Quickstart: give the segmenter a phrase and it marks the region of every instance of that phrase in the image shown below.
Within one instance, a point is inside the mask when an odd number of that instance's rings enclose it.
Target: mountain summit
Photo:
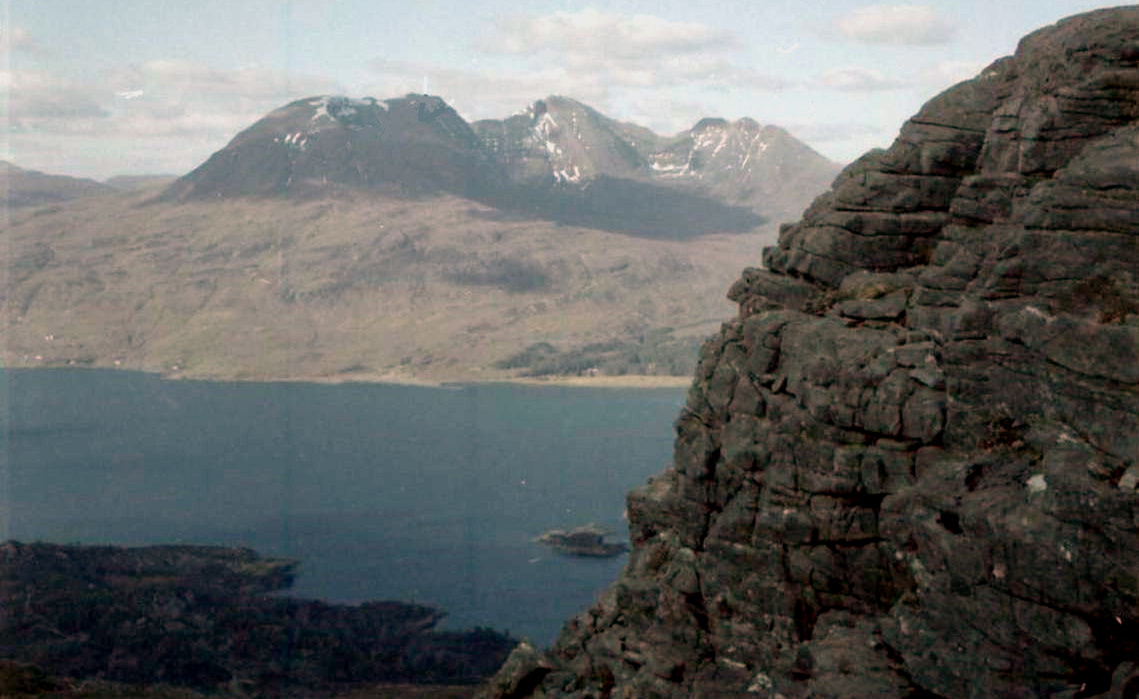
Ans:
[[[575,100],[559,96],[551,96],[535,102],[520,113],[501,121],[486,120],[476,122],[472,125],[482,140],[485,149],[504,167],[515,181],[530,184],[583,184],[601,175],[613,177],[635,177],[646,173],[648,169],[646,154],[660,138],[642,127],[616,121]]]
[[[833,177],[836,173],[835,165],[780,127],[760,124],[747,117],[731,123],[722,119],[707,118],[657,147],[648,158],[653,175],[689,185],[730,203],[764,209],[771,217],[779,219],[797,216],[809,202],[816,182]]]
[[[338,96],[321,96],[299,100],[277,109],[237,135],[228,145],[169,188],[167,197],[182,200],[246,196],[300,195],[335,186],[370,189],[389,189],[413,194],[444,192],[474,197],[484,196],[500,188],[503,178],[498,168],[485,157],[473,129],[439,97],[409,94],[405,97],[380,101],[372,98],[354,99]]]
[[[732,123],[718,118],[704,118],[690,129],[670,137],[657,135],[644,127],[612,119],[583,104],[565,97],[552,96],[535,102],[522,112],[502,121],[486,120],[472,124],[490,155],[519,183],[584,187],[596,179],[630,179],[712,197],[729,204],[748,207],[770,218],[794,217],[809,203],[821,182],[829,182],[837,172],[836,166],[780,127],[762,126],[748,117]]]

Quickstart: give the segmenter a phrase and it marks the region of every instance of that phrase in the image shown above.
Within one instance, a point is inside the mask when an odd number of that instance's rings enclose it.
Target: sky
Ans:
[[[468,120],[506,117],[551,94],[573,97],[616,119],[639,123],[664,136],[682,131],[704,117],[743,118],[781,126],[830,159],[845,164],[871,148],[889,146],[904,121],[935,95],[1014,51],[1021,36],[1070,15],[1112,5],[1082,0],[934,0],[922,3],[886,4],[853,0],[732,0],[710,4],[687,0],[617,0],[608,3],[544,0],[522,3],[499,0],[0,0],[0,157],[25,168],[102,180],[116,175],[185,174],[266,113],[293,100],[326,93],[383,99],[415,92],[441,96]]]

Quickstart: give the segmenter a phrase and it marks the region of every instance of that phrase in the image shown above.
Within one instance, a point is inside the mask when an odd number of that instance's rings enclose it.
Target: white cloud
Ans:
[[[624,15],[587,8],[577,13],[561,12],[543,16],[514,15],[501,18],[496,22],[498,33],[483,47],[490,51],[523,54],[545,51],[555,51],[569,54],[582,53],[592,54],[603,53],[624,60],[652,59],[660,55],[724,50],[739,45],[736,37],[728,32],[698,23],[674,22],[649,15]]]
[[[775,91],[788,87],[790,82],[738,64],[732,60],[732,53],[743,48],[738,38],[731,32],[699,23],[671,21],[648,15],[625,15],[588,8],[576,13],[560,12],[544,16],[514,15],[498,19],[488,37],[478,45],[485,53],[525,56],[524,61],[539,72],[560,71],[562,84],[582,81],[581,74],[589,74],[588,81],[606,86],[649,89],[689,86],[706,86]],[[559,87],[557,91],[577,96],[577,92]]]
[[[445,68],[431,64],[377,59],[370,63],[373,73],[369,82],[359,90],[360,94],[380,99],[423,91],[425,78],[429,93],[442,97],[466,119],[502,118],[541,98],[554,94],[561,94],[578,99],[604,111],[610,88],[598,75],[586,71],[572,72],[552,65],[522,72],[515,72]]]
[[[829,88],[843,91],[856,92],[871,92],[897,89],[909,86],[910,82],[889,77],[879,71],[856,66],[850,66],[825,71],[818,78],[819,85]]]
[[[621,118],[646,127],[661,135],[672,135],[691,128],[702,118],[717,115],[718,110],[708,103],[684,99],[674,99],[649,93],[626,106]]]
[[[173,98],[219,102],[227,100],[241,100],[247,102],[273,102],[279,105],[295,98],[337,91],[341,89],[337,82],[324,78],[290,75],[282,71],[251,66],[228,69],[220,69],[199,63],[180,60],[156,60],[116,72],[111,78],[116,92],[143,90],[145,94],[158,94]]]
[[[163,152],[163,158],[148,157],[143,160],[164,163],[163,171],[183,172],[196,165],[266,113],[290,101],[315,94],[343,92],[338,83],[326,79],[284,74],[280,71],[255,67],[223,70],[197,63],[164,60],[145,63],[105,75],[89,84],[76,84],[44,72],[18,71],[0,73],[0,94],[8,93],[6,106],[10,124],[9,136],[13,153],[45,154],[44,167],[51,167],[47,154],[53,153],[57,143],[79,142],[82,137],[97,139],[83,148],[102,153],[108,174],[137,170],[140,154],[153,147]],[[70,167],[59,171],[69,174]]]
[[[841,164],[849,164],[872,148],[887,148],[897,135],[897,128],[885,128],[880,125],[861,123],[832,123],[811,122],[807,123],[789,123],[783,125],[791,134],[821,152],[825,151],[827,157]]]
[[[494,70],[442,68],[431,64],[377,59],[371,62],[372,78],[358,93],[379,98],[422,92],[425,77],[430,94],[441,96],[467,120],[502,119],[539,99],[556,94],[576,99],[614,118],[630,119],[664,134],[688,128],[699,118],[708,114],[707,107],[699,114],[690,110],[682,115],[666,113],[679,104],[692,106],[692,93],[685,87],[697,87],[723,91],[750,89],[768,90],[790,84],[738,66],[722,58],[693,56],[687,61],[679,57],[668,58],[657,71],[648,71],[632,65],[606,66],[602,63],[579,62],[572,69],[547,63],[523,72]],[[645,108],[650,104],[659,105],[660,111]]]
[[[784,126],[787,130],[805,142],[814,143],[844,141],[871,136],[893,137],[894,132],[881,127],[862,123],[792,123]]]
[[[943,60],[914,71],[903,77],[890,76],[878,70],[857,66],[845,66],[824,71],[815,78],[814,83],[817,87],[848,92],[877,92],[920,87],[924,90],[927,88],[942,89],[975,77],[985,67],[985,63],[973,61]]]
[[[985,62],[975,61],[965,61],[943,60],[932,65],[920,72],[919,77],[923,83],[936,87],[946,87],[976,77],[986,66]]]
[[[925,5],[897,4],[893,5],[875,5],[859,8],[837,19],[836,26],[842,35],[851,40],[865,43],[922,45],[943,44],[951,40],[955,32],[955,26],[951,21],[938,15],[934,8]]]
[[[44,53],[43,47],[39,45],[25,28],[17,25],[9,28],[7,35],[3,37],[7,42],[7,46],[11,51],[33,54]]]
[[[40,71],[1,71],[0,76],[0,89],[5,97],[3,107],[13,129],[26,129],[32,122],[106,117],[109,113],[98,102],[96,90],[89,86],[77,84]]]
[[[468,121],[505,118],[537,100],[555,94],[577,99],[613,118],[632,121],[662,134],[674,133],[690,127],[699,119],[714,111],[708,104],[693,100],[691,94],[670,89],[614,90],[614,86],[636,87],[638,79],[649,85],[651,78],[632,72],[613,72],[573,71],[551,66],[522,73],[494,71],[445,69],[427,64],[378,60],[371,63],[376,78],[359,93],[380,98],[422,91],[425,76],[430,93],[442,97]],[[739,85],[758,78],[732,66],[716,65],[722,74],[706,82],[710,87],[721,81]],[[706,67],[691,67],[692,71],[704,71]]]

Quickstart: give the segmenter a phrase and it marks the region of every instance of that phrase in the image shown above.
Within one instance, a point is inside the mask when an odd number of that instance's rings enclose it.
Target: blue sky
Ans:
[[[0,0],[0,107],[6,126],[0,156],[23,167],[99,179],[121,174],[186,173],[266,112],[296,98],[328,93],[385,98],[424,91],[441,96],[469,120],[504,117],[551,93],[574,97],[615,118],[637,122],[665,135],[683,130],[703,116],[745,117],[784,127],[829,158],[845,164],[869,148],[888,146],[904,121],[932,96],[1010,52],[1022,35],[1070,15],[1112,4],[1078,0],[967,0],[898,4],[837,0],[740,0],[706,5],[690,0],[631,0],[594,4],[562,0],[506,1],[409,0]]]

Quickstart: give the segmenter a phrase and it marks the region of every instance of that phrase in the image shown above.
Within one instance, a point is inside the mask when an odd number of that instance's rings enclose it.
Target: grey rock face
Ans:
[[[525,692],[486,691],[490,697],[1135,697],[1139,692],[1139,48],[1139,7],[1083,14],[1027,36],[1015,54],[928,102],[888,151],[871,152],[851,166],[764,255],[767,269],[748,269],[729,294],[741,310],[704,348],[686,406],[679,417],[673,465],[628,497],[632,552],[628,568],[595,606],[569,622],[547,657],[526,662],[531,682]],[[521,687],[503,677],[494,687]]]

